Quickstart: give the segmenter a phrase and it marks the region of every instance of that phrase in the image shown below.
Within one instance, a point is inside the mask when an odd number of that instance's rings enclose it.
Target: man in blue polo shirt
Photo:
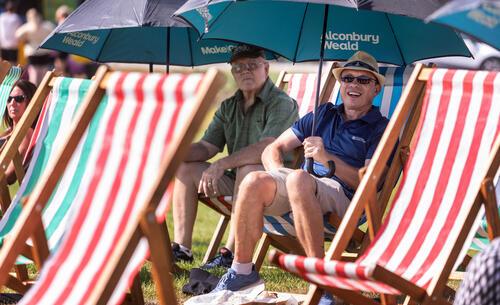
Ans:
[[[234,221],[236,237],[234,260],[232,266],[219,282],[215,291],[226,290],[239,290],[260,281],[260,277],[251,262],[253,250],[262,233],[263,215],[281,215],[292,210],[298,238],[308,256],[324,257],[323,213],[331,212],[336,213],[339,217],[343,216],[359,183],[358,170],[367,165],[372,156],[388,122],[387,118],[383,117],[378,108],[372,105],[372,101],[380,91],[386,79],[379,73],[377,61],[370,54],[360,51],[352,56],[343,67],[332,70],[335,76],[341,84],[340,92],[343,104],[339,106],[328,103],[321,105],[317,111],[317,120],[316,129],[312,137],[312,112],[298,121],[264,150],[262,160],[266,171],[254,172],[245,177],[240,186],[239,195],[235,205],[235,214]],[[315,172],[322,176],[335,167],[334,177],[317,178],[303,169],[293,170],[284,168],[282,155],[300,146],[304,145],[305,157],[313,159]],[[333,304],[332,296],[324,294],[320,304]]]

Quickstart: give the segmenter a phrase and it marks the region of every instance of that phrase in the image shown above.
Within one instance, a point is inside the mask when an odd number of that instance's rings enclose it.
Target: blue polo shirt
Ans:
[[[359,168],[364,167],[366,159],[371,159],[387,125],[389,120],[381,115],[379,108],[375,106],[364,116],[359,119],[346,121],[343,117],[344,109],[344,105],[335,106],[331,103],[327,103],[320,106],[317,111],[317,117],[315,135],[323,139],[325,149],[330,153],[335,155],[348,164],[354,167]],[[311,135],[313,112],[306,115],[291,126],[292,130],[301,142]],[[341,184],[347,197],[351,199],[355,190],[351,188],[336,176],[332,177]],[[317,174],[325,175],[329,170],[319,162],[315,162],[314,167]],[[304,163],[302,168],[306,169]]]

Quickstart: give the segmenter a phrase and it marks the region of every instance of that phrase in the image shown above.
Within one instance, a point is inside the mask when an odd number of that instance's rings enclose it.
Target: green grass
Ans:
[[[189,270],[200,265],[219,218],[220,215],[200,203],[194,229],[193,240],[193,247],[192,249],[195,259],[193,263],[180,263],[179,266],[184,269]],[[266,261],[261,270],[261,276],[266,284],[266,290],[275,291],[299,293],[305,293],[307,288],[307,284],[292,275],[274,267]],[[148,271],[150,268],[150,263],[146,263],[141,272],[141,279],[143,282],[143,289],[146,302],[153,304],[156,300],[154,284]],[[188,282],[188,275],[175,275],[175,285],[178,299],[181,303],[191,297],[182,293],[182,286]],[[172,219],[171,213],[168,214],[167,222],[171,238],[173,230]],[[215,273],[219,276],[223,274],[223,270],[216,270]]]

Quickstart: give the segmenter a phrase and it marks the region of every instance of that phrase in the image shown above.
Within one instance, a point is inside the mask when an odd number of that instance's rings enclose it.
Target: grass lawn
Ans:
[[[184,269],[188,270],[194,267],[199,267],[219,218],[218,214],[200,203],[193,238],[193,252],[195,259],[193,263],[180,263],[179,266]],[[299,293],[306,293],[307,288],[307,284],[299,279],[281,270],[269,265],[266,261],[261,270],[261,276],[266,283],[266,290]],[[149,272],[150,266],[149,261],[143,268],[141,272],[141,279],[143,283],[143,290],[147,304],[155,304],[156,300],[155,287]],[[190,296],[186,295],[182,293],[182,286],[186,284],[188,280],[188,275],[175,276],[175,285],[178,301],[183,302],[187,300]],[[173,230],[171,213],[169,213],[167,222],[171,238]],[[222,275],[224,270],[216,270],[217,275]]]

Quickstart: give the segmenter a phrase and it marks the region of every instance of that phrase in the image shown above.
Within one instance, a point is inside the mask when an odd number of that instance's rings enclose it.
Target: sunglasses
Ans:
[[[366,76],[360,76],[356,77],[352,76],[344,76],[340,78],[343,83],[351,83],[355,81],[353,80],[356,80],[358,84],[365,85],[369,84],[371,81],[378,82],[377,80]]]
[[[241,73],[246,70],[250,71],[254,71],[258,69],[258,67],[264,64],[263,62],[251,62],[247,64],[233,64],[231,68],[231,71],[234,73]]]
[[[7,103],[10,103],[12,99],[13,100],[17,103],[21,103],[25,101],[26,97],[25,95],[18,95],[16,96],[9,96],[7,100]]]

